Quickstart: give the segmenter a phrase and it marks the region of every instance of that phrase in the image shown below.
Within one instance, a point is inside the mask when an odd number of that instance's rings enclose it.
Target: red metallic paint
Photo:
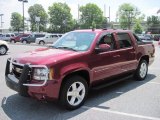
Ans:
[[[52,80],[48,81],[46,85],[42,87],[29,87],[28,93],[33,97],[35,97],[38,99],[58,99],[59,95],[60,89],[62,85],[63,78],[71,73],[82,70],[88,72],[89,76],[90,85],[91,85],[96,82],[98,82],[102,79],[116,75],[118,75],[126,72],[132,70],[136,70],[137,67],[140,60],[144,55],[148,56],[151,63],[153,62],[154,58],[154,48],[151,44],[147,44],[137,45],[133,36],[131,32],[130,31],[120,30],[94,30],[96,31],[88,30],[78,30],[76,31],[91,32],[95,32],[96,36],[89,50],[87,51],[81,52],[77,52],[68,50],[56,49],[48,48],[38,49],[34,51],[30,52],[27,52],[14,58],[16,61],[22,64],[28,63],[45,65],[49,67],[54,69],[54,80]],[[101,35],[108,32],[113,33],[113,34],[115,38],[116,49],[112,51],[109,51],[98,53],[95,52],[95,48],[98,40],[99,40]],[[132,47],[124,49],[120,49],[119,46],[116,34],[120,32],[125,32],[129,34],[132,40]]]

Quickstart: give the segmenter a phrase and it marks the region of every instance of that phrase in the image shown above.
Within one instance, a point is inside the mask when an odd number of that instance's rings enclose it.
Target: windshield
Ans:
[[[68,33],[67,33],[63,36],[57,41],[53,44],[53,47],[63,49],[69,49],[77,51],[87,51],[90,47],[91,44],[94,39],[96,34],[91,32],[70,32]]]

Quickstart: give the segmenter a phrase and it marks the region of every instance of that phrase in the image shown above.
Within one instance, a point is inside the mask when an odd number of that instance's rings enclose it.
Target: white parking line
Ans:
[[[149,67],[149,70],[160,70],[160,68],[156,67]]]
[[[147,116],[140,115],[127,113],[115,111],[103,109],[101,108],[94,107],[82,106],[82,108],[87,109],[89,109],[97,111],[105,112],[115,114],[127,116],[132,117],[145,119],[152,120],[160,120],[160,118]]]
[[[160,85],[160,83],[156,82],[148,82],[148,83]]]

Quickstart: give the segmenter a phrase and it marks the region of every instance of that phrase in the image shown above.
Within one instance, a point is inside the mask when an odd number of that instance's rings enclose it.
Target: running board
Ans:
[[[108,82],[106,81],[105,83],[95,86],[91,89],[96,90],[104,88],[117,83],[128,79],[133,77],[133,74],[132,74],[130,75],[129,75],[125,77],[118,79],[118,78],[114,80],[113,78],[110,82]]]

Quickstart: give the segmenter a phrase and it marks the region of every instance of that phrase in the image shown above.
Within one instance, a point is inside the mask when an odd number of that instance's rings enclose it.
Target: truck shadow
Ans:
[[[80,114],[88,110],[90,110],[83,107],[73,111],[68,111],[60,107],[60,105],[55,102],[48,102],[50,103],[41,102],[31,98],[27,98],[19,96],[18,94],[16,94],[9,96],[7,99],[5,96],[1,102],[1,106],[3,110],[8,117],[9,118],[13,120],[45,120],[43,119],[50,120],[57,120],[75,118]],[[145,81],[135,81],[131,78],[127,80],[111,86],[101,89],[95,91],[95,90],[90,91],[88,98],[84,105],[90,108],[94,107],[98,107],[104,109],[110,109],[111,106],[101,106],[101,104],[108,101],[120,96],[121,95],[139,87],[145,84],[155,78],[156,76],[152,74],[148,74],[148,75]],[[122,91],[119,93],[117,93],[117,91]]]

